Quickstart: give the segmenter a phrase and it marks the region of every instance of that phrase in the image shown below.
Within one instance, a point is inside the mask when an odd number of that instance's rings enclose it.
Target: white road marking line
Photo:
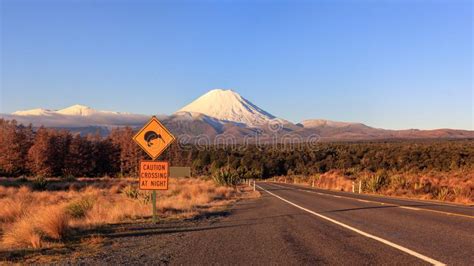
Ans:
[[[421,209],[413,207],[403,206],[399,206],[399,208],[407,209],[411,210],[420,211]]]
[[[359,199],[356,200],[358,201],[367,203],[371,203],[371,201]]]
[[[338,225],[355,232],[364,236],[375,240],[392,247],[413,256],[425,261],[434,265],[446,265],[446,264],[421,254],[417,252],[404,247],[384,239],[365,232],[335,220],[326,216],[320,214],[298,205],[275,194],[265,189],[258,185],[256,186],[273,196],[293,206],[305,211],[318,217],[326,220]]]
[[[316,192],[302,189],[298,189],[301,191],[309,193],[316,193]]]

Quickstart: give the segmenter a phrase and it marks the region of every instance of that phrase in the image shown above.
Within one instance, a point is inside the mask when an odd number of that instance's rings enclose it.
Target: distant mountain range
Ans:
[[[427,138],[448,138],[452,139],[467,138],[474,138],[474,131],[449,129],[423,130],[412,129],[406,130],[389,130],[374,128],[360,123],[340,122],[320,119],[306,120],[296,124],[270,114],[232,90],[215,89],[210,91],[171,115],[159,115],[158,118],[176,135],[195,140],[205,136],[211,139],[217,136],[231,137],[239,141],[258,136],[269,139],[275,138],[279,139],[290,138],[304,140],[311,136],[316,136],[322,140],[348,140],[414,139]],[[83,134],[99,132],[105,136],[112,128],[128,126],[135,128],[141,127],[151,116],[146,115],[97,110],[81,105],[75,105],[59,110],[37,109],[18,111],[11,114],[0,114],[3,119],[14,120],[26,125],[31,123],[35,127],[42,126],[56,128],[62,128]]]

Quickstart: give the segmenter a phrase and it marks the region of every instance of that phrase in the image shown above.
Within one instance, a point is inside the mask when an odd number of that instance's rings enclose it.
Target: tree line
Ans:
[[[336,169],[347,171],[370,171],[387,170],[400,172],[441,171],[449,171],[463,169],[474,169],[474,140],[434,140],[430,141],[397,141],[341,143],[321,143],[296,149],[278,145],[268,145],[264,146],[248,145],[244,147],[215,146],[199,147],[191,145],[181,146],[175,143],[161,156],[159,160],[169,160],[172,166],[191,166],[193,175],[209,175],[223,168],[234,169],[240,176],[256,178],[265,178],[282,175],[308,175],[325,172]],[[146,154],[131,140],[135,132],[129,127],[113,129],[109,135],[105,137],[95,134],[83,136],[64,130],[42,128],[34,129],[30,126],[19,125],[16,121],[0,120],[0,176],[17,176],[24,175],[50,177],[68,177],[137,176],[138,164],[141,159],[147,159]]]

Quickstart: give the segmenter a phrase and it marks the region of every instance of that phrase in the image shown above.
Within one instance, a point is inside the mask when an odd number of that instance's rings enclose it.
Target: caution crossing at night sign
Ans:
[[[169,146],[169,145],[175,141],[175,137],[163,126],[154,115],[151,120],[133,137],[133,140],[154,160],[160,156]]]
[[[167,190],[168,188],[169,166],[168,162],[158,161],[140,161],[139,178],[139,188],[142,190]]]

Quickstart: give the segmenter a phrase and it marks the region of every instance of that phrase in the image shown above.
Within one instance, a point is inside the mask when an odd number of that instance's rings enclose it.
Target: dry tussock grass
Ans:
[[[470,204],[474,203],[474,170],[468,169],[448,172],[436,172],[436,171],[417,173],[394,173],[390,172],[376,173],[363,172],[347,175],[341,171],[333,170],[323,174],[312,176],[282,176],[273,178],[275,181],[280,182],[303,184],[311,186],[313,178],[315,187],[334,190],[345,191],[351,191],[353,181],[357,184],[362,181],[362,187],[365,193],[375,193],[387,195],[407,197],[434,200],[447,201],[465,204]]]
[[[320,188],[332,190],[345,191],[350,191],[352,188],[352,181],[348,179],[343,175],[339,174],[341,173],[333,170],[322,174],[309,176],[280,176],[273,178],[277,182],[282,182],[298,184],[303,184],[312,186],[314,181],[314,186]]]
[[[100,185],[82,186],[78,186],[62,191],[46,191],[40,192],[32,191],[26,187],[17,188],[0,186],[0,224],[1,246],[8,248],[30,247],[37,248],[47,246],[62,240],[75,228],[89,228],[99,225],[149,217],[152,213],[150,192],[138,191],[136,180],[123,180],[100,182]],[[189,216],[198,214],[205,209],[226,204],[240,192],[233,188],[216,186],[212,181],[206,181],[198,179],[170,179],[169,191],[158,191],[157,206],[163,216],[174,214]],[[135,191],[124,192],[126,187]]]
[[[44,236],[56,240],[60,240],[66,235],[68,228],[70,218],[65,209],[64,206],[58,205],[54,205],[50,206],[44,206],[37,211],[35,216],[31,221],[38,231],[42,232]]]
[[[12,248],[21,247],[28,247],[39,248],[42,246],[42,242],[40,234],[36,231],[34,227],[31,223],[32,218],[29,214],[24,216],[5,227],[5,231],[3,237],[3,244],[9,247],[14,247]]]
[[[24,201],[16,201],[13,199],[8,198],[4,200],[3,199],[2,204],[0,210],[0,222],[3,223],[9,223],[13,222],[23,215],[23,213],[26,208],[25,203]]]

